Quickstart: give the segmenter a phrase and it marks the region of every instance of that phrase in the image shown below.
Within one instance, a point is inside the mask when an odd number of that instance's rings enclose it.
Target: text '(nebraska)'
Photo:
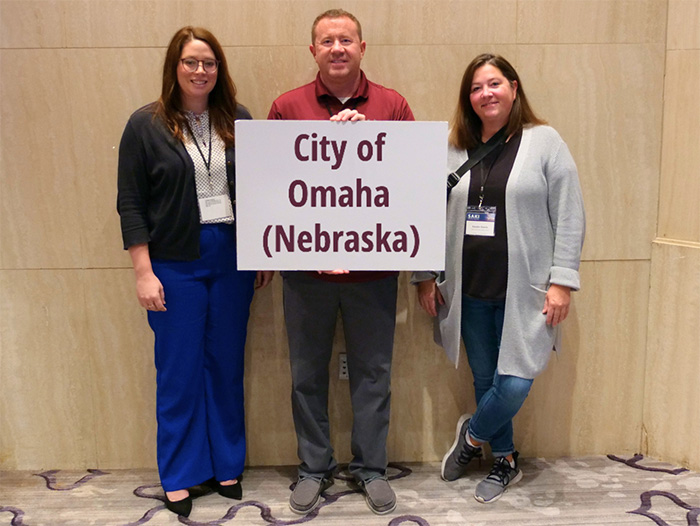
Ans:
[[[386,229],[381,223],[377,223],[370,229],[359,231],[353,229],[335,230],[325,228],[321,223],[315,222],[312,228],[306,229],[293,225],[268,225],[263,232],[263,248],[267,257],[272,259],[273,253],[312,252],[343,252],[347,253],[388,252],[404,252],[415,258],[420,246],[420,236],[415,225],[409,225],[404,229]],[[302,179],[295,179],[290,183],[287,193],[289,202],[293,207],[330,208],[388,208],[390,204],[389,186],[383,185],[372,186],[364,183],[361,177],[357,177],[352,185],[311,185]],[[301,162],[328,162],[331,170],[338,170],[349,152],[354,152],[361,162],[381,162],[384,157],[384,149],[387,144],[387,132],[379,132],[374,140],[360,140],[355,147],[348,148],[348,140],[336,140],[313,133],[302,133],[295,138],[293,148],[296,159]]]

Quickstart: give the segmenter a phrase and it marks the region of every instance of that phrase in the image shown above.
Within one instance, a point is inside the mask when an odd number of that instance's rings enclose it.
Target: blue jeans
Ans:
[[[463,295],[461,325],[461,331],[467,353],[468,360],[473,376],[477,409],[469,424],[469,434],[478,442],[489,442],[493,455],[499,457],[506,456],[514,452],[512,419],[522,406],[534,380],[496,373],[505,311],[505,300],[480,300]]]

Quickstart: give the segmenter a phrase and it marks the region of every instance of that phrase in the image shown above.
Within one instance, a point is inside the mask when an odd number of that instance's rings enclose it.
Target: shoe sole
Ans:
[[[321,494],[328,489],[333,485],[333,481],[329,481],[324,484],[320,492],[319,492],[315,501],[311,507],[305,510],[298,509],[294,508],[290,500],[289,505],[290,510],[296,514],[301,515],[306,515],[310,513],[316,509],[320,505],[321,501]]]
[[[448,451],[443,458],[441,466],[441,476],[442,480],[449,482],[453,481],[458,479],[449,479],[445,477],[445,466],[448,459],[452,454],[456,448],[458,444],[461,430],[463,425],[467,420],[474,415],[468,414],[463,414],[460,418],[457,424],[457,427],[455,435],[455,439],[451,447]]]
[[[290,501],[289,506],[289,507],[292,512],[298,515],[302,515],[303,516],[309,514],[319,506],[321,499],[320,495],[319,495],[316,500],[315,502],[309,509],[305,510],[298,509],[294,508]]]
[[[365,499],[368,506],[371,511],[377,515],[384,515],[388,514],[392,512],[396,509],[397,505],[395,501],[390,509],[383,510],[379,510],[371,505],[369,497],[365,494]]]
[[[475,494],[474,497],[478,502],[486,504],[492,503],[496,501],[507,492],[510,487],[518,482],[522,479],[523,475],[522,469],[518,474],[510,481],[508,485],[504,490],[504,491],[489,500],[486,500],[480,497]]]

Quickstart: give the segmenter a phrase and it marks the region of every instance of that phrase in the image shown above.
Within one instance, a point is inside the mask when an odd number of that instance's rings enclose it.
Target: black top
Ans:
[[[485,179],[483,206],[497,206],[494,237],[465,235],[463,247],[462,270],[462,292],[475,299],[504,299],[506,295],[508,268],[508,255],[505,200],[506,186],[520,144],[522,132],[517,132],[507,143],[491,152],[471,170],[468,205],[475,206],[479,205],[481,181]]]
[[[161,120],[154,118],[154,104],[149,104],[133,113],[124,130],[119,148],[117,209],[120,215],[124,248],[148,242],[150,257],[155,258],[187,261],[199,258],[199,243],[200,221],[193,163],[182,142],[174,138]],[[230,196],[235,209],[235,148],[227,148],[226,153],[227,176]],[[250,112],[244,107],[238,104],[236,119],[251,119]]]

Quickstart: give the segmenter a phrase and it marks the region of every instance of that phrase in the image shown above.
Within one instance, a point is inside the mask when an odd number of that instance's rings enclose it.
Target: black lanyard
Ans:
[[[505,143],[507,137],[505,133],[507,126],[504,126],[493,136],[485,143],[481,145],[470,155],[468,160],[464,163],[456,170],[447,176],[447,192],[448,196],[453,187],[457,185],[464,174],[475,166],[501,143]]]
[[[490,175],[492,169],[496,163],[500,155],[505,148],[505,143],[500,143],[497,147],[497,152],[492,162],[491,162],[484,176],[484,168],[483,163],[479,163],[480,173],[480,181],[479,202],[478,207],[481,209],[484,198],[484,193],[485,185]]]
[[[205,157],[199,145],[195,134],[190,126],[189,121],[187,121],[187,126],[190,133],[195,143],[195,145],[204,163],[208,173],[208,176],[211,176],[210,170],[211,162],[212,141],[211,126],[211,119],[208,120],[209,128],[208,155],[208,161]]]

